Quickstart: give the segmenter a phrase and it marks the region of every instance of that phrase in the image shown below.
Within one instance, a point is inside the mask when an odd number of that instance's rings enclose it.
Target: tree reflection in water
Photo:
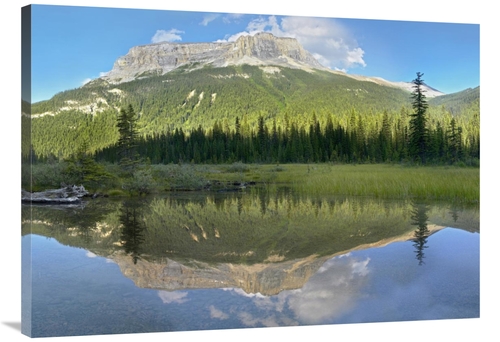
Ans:
[[[121,206],[119,219],[122,226],[121,238],[123,247],[126,253],[132,256],[135,265],[141,253],[141,244],[145,241],[144,232],[145,226],[140,215],[141,211],[141,207],[134,203],[124,201]]]
[[[415,248],[416,257],[419,262],[419,265],[423,265],[424,263],[423,259],[425,258],[424,249],[428,248],[427,243],[427,239],[430,232],[427,226],[428,217],[427,213],[429,209],[428,205],[412,203],[412,214],[411,212],[412,225],[416,225],[418,227],[414,232],[414,243],[413,245]]]

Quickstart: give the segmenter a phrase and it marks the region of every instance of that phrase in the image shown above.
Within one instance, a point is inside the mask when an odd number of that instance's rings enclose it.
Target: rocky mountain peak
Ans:
[[[174,43],[166,42],[132,47],[126,55],[119,58],[115,63],[112,70],[103,78],[112,83],[119,83],[129,81],[153,74],[159,75],[167,73],[180,67],[196,65],[200,67],[207,65],[218,67],[243,64],[258,65],[274,65],[304,69],[326,69],[307,51],[302,47],[296,39],[277,37],[269,33],[259,33],[253,36],[249,35],[242,36],[233,42],[187,43]]]

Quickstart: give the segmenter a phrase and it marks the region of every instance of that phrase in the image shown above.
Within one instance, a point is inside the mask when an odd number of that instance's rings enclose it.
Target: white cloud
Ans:
[[[360,48],[356,48],[356,49],[349,51],[348,52],[348,62],[354,64],[359,64],[363,66],[366,66],[366,64],[363,59],[364,51]]]
[[[236,41],[239,37],[244,36],[250,35],[250,33],[245,31],[231,35],[227,35],[224,39],[220,39],[215,42],[232,42]],[[256,31],[254,34],[257,33]]]
[[[81,83],[81,87],[82,86],[88,83],[94,79],[95,78],[88,78],[84,79]],[[110,72],[100,72],[98,77],[102,77],[107,75]]]
[[[223,23],[228,24],[235,22],[239,22],[240,20],[244,15],[245,14],[232,13],[234,14],[227,14],[223,16],[219,13],[209,13],[204,16],[202,22],[201,20],[200,25],[206,26],[213,21],[219,18],[221,18]]]
[[[347,69],[359,66],[367,66],[363,59],[364,52],[358,45],[355,39],[346,28],[333,19],[319,18],[293,17],[286,17],[281,21],[281,26],[284,32],[288,35],[296,38],[304,47],[304,48],[317,56],[321,56],[320,63],[332,69]]]
[[[325,66],[326,66],[331,62],[326,58],[321,55],[322,54],[316,53],[312,53],[314,58],[321,64]]]
[[[310,38],[329,37],[337,32],[344,36],[343,29],[339,26],[331,19],[320,18],[298,17],[286,17],[282,19],[281,26],[283,30],[297,36]]]
[[[215,42],[232,42],[236,41],[239,37],[243,36],[250,35],[250,34],[251,33],[243,31],[245,32],[240,32],[233,35],[229,35],[224,38],[225,39],[220,39]],[[256,31],[254,34],[257,33]]]
[[[282,32],[275,16],[271,16],[267,18],[261,17],[256,19],[252,21],[247,25],[247,29],[251,32],[260,32],[264,31],[268,32],[275,33],[278,35],[282,35]]]
[[[346,28],[333,19],[301,17],[284,17],[280,23],[274,15],[267,17],[260,17],[251,21],[247,26],[246,30],[227,37],[222,41],[236,41],[240,36],[247,35],[254,35],[260,32],[268,32],[280,37],[289,37],[297,39],[300,44],[307,50],[323,65],[332,69],[346,71],[351,68],[360,66],[364,67],[366,64],[363,58],[364,52],[355,39]]]
[[[284,35],[280,28],[275,16],[271,16],[266,18],[264,17],[260,17],[251,21],[247,26],[246,31],[239,32],[235,34],[226,37],[222,40],[218,40],[218,42],[231,42],[236,41],[239,37],[249,35],[253,36],[254,35],[261,32],[268,32],[272,33],[277,36],[284,36]]]
[[[232,22],[238,22],[244,15],[245,14],[231,13],[233,14],[228,14],[223,17],[222,19],[224,23],[228,24]]]
[[[168,31],[162,30],[157,30],[155,34],[151,39],[151,42],[154,43],[166,42],[181,41],[182,37],[178,34],[181,34],[185,32],[176,29],[172,29]]]
[[[202,22],[201,21],[200,25],[206,26],[212,21],[216,19],[221,15],[219,14],[211,13],[204,16]]]

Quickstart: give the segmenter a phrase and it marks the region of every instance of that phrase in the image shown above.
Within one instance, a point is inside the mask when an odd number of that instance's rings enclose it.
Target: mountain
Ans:
[[[194,69],[209,65],[216,67],[247,64],[252,65],[269,65],[303,69],[320,69],[327,70],[320,63],[293,38],[279,38],[267,33],[260,33],[253,36],[241,36],[234,42],[206,43],[171,43],[165,42],[154,44],[133,47],[128,54],[118,59],[109,73],[101,78],[112,84],[127,82],[149,75],[163,75],[175,69],[188,66]]]
[[[479,86],[475,88],[469,88],[459,92],[451,94],[444,95],[439,97],[433,98],[429,100],[429,104],[435,106],[441,106],[443,107],[452,114],[456,114],[461,113],[467,110],[471,107],[477,107],[479,110],[480,94],[480,88]]]
[[[414,230],[400,235],[368,244],[357,246],[353,249],[336,253],[332,255],[321,256],[315,255],[286,261],[282,256],[271,256],[264,262],[250,265],[235,263],[219,263],[215,264],[192,260],[183,263],[167,258],[162,261],[150,261],[141,259],[134,263],[133,258],[122,251],[118,251],[107,257],[118,265],[122,273],[132,280],[137,287],[171,291],[191,289],[224,288],[238,288],[249,294],[260,294],[266,296],[276,295],[285,290],[294,290],[303,288],[312,276],[318,273],[321,267],[329,260],[340,255],[344,255],[352,251],[357,251],[376,247],[380,248],[396,242],[408,241],[414,238]],[[431,235],[445,227],[433,225],[429,225]]]
[[[427,85],[424,83],[422,88],[427,98],[433,98],[445,95],[444,93]],[[406,90],[410,92],[413,92],[414,88],[413,89],[414,85],[412,82],[389,82],[393,85],[402,89]]]
[[[216,92],[222,83],[238,87],[234,90],[242,90],[241,94],[230,94],[235,102],[241,102],[237,97],[250,95],[255,92],[262,98],[272,96],[284,105],[284,99],[292,94],[302,97],[301,91],[308,93],[319,88],[317,84],[326,89],[321,91],[325,96],[347,97],[353,108],[357,107],[358,100],[350,98],[352,94],[363,101],[373,100],[369,94],[373,94],[380,98],[380,91],[390,93],[386,109],[394,108],[392,101],[397,98],[397,107],[407,103],[408,93],[413,90],[411,82],[391,82],[381,78],[347,74],[329,69],[323,66],[293,38],[276,37],[269,33],[260,33],[253,36],[241,36],[234,42],[204,43],[160,43],[133,47],[126,55],[118,58],[111,71],[79,88],[62,92],[55,95],[52,99],[35,103],[31,109],[32,117],[53,116],[61,112],[74,111],[89,114],[99,113],[109,108],[117,110],[122,102],[140,97],[167,94],[172,97],[182,96],[181,105],[184,106],[194,95],[198,96],[198,105],[202,104],[203,97],[209,96],[212,103],[218,98],[225,97],[224,92]],[[443,95],[442,92],[425,85],[426,97],[431,98]],[[206,84],[211,88],[215,88],[210,94],[198,88]],[[192,84],[191,89],[180,89],[179,84]],[[378,91],[374,91],[373,85],[380,86]],[[144,103],[143,98],[139,102]],[[168,106],[163,108],[169,110]]]
[[[307,51],[302,47],[296,39],[287,37],[277,37],[269,33],[262,32],[252,36],[248,35],[239,37],[235,42],[193,43],[175,43],[165,42],[133,47],[126,55],[121,57],[115,62],[112,70],[101,78],[112,84],[117,84],[155,75],[163,75],[175,69],[182,68],[193,70],[207,66],[222,67],[247,64],[247,65],[270,66],[267,72],[280,72],[272,67],[278,66],[309,71],[316,70],[322,70],[344,75],[362,81],[368,81],[385,86],[397,87],[412,92],[412,82],[391,82],[378,77],[369,77],[357,75],[351,75],[324,67]],[[425,85],[426,97],[432,97],[443,95],[444,93]]]
[[[254,36],[244,36],[233,42],[209,43],[162,43],[133,47],[125,56],[119,57],[109,73],[78,88],[61,92],[48,100],[35,103],[31,106],[32,130],[32,145],[37,154],[65,157],[74,153],[77,147],[85,142],[93,153],[117,142],[116,117],[120,109],[131,104],[139,116],[139,133],[146,138],[182,128],[186,132],[200,128],[206,131],[218,124],[233,130],[237,118],[251,130],[255,130],[261,116],[269,129],[275,123],[279,128],[295,122],[298,127],[306,126],[315,118],[323,125],[333,116],[335,124],[346,128],[354,114],[376,118],[379,122],[367,123],[367,129],[380,127],[382,114],[386,111],[392,117],[402,114],[402,108],[411,108],[411,83],[390,82],[380,78],[346,74],[325,68],[293,38],[278,38],[265,32]],[[441,93],[428,86],[426,95],[431,99]]]

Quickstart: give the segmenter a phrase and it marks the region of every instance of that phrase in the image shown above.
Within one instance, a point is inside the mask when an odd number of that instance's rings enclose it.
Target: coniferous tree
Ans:
[[[417,78],[413,80],[413,87],[414,91],[411,95],[412,105],[414,112],[410,115],[409,130],[409,155],[414,161],[418,161],[422,163],[426,162],[428,138],[427,121],[426,113],[428,106],[424,92],[422,87],[424,84],[422,77],[424,73],[417,72]]]
[[[450,127],[448,133],[449,142],[450,160],[453,162],[458,162],[463,157],[462,136],[462,127],[457,127],[455,118],[451,118]]]
[[[112,177],[110,173],[106,172],[103,166],[97,163],[88,151],[88,143],[85,143],[80,146],[77,153],[66,160],[67,166],[64,171],[64,173],[69,179],[74,181],[77,184],[82,184],[93,189],[97,189],[105,181]]]
[[[266,160],[268,146],[267,145],[267,134],[266,127],[264,122],[264,118],[261,116],[259,116],[258,123],[258,130],[257,134],[258,142],[257,147],[258,145],[261,162]]]
[[[133,172],[134,167],[138,162],[138,155],[136,150],[137,146],[137,139],[138,135],[137,128],[137,118],[132,105],[129,105],[127,109],[121,109],[118,118],[117,125],[119,133],[118,148],[119,162],[123,169],[128,172]]]
[[[381,161],[385,162],[391,158],[392,152],[392,143],[391,128],[387,111],[385,111],[383,115],[383,119],[379,137],[380,145]]]

